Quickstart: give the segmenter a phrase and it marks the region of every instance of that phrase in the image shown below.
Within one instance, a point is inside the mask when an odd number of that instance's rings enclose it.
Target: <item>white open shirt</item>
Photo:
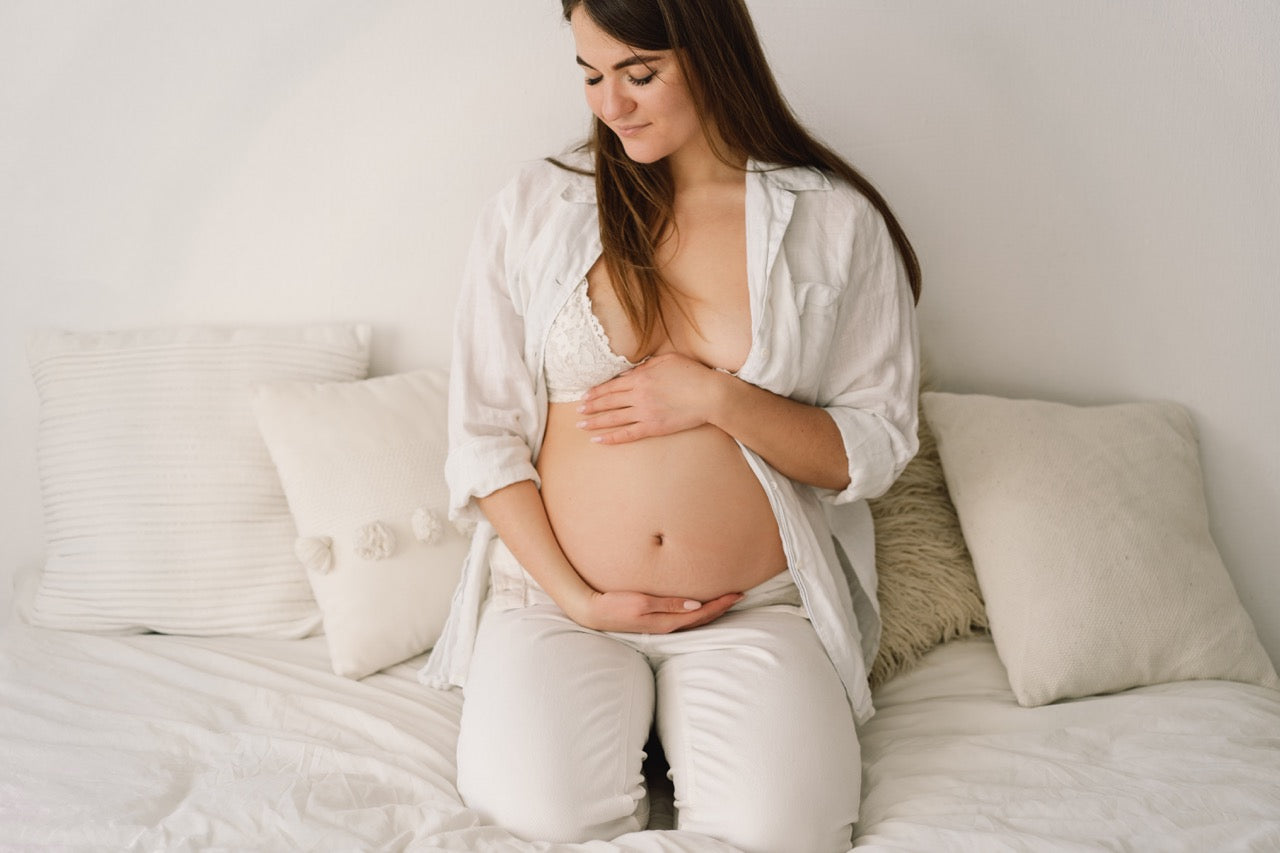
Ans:
[[[806,167],[776,168],[752,162],[746,177],[746,235],[752,333],[750,352],[736,376],[767,390],[826,410],[838,425],[847,454],[849,485],[840,493],[797,483],[781,475],[747,447],[741,449],[773,507],[788,563],[810,618],[844,686],[855,718],[861,723],[874,713],[866,677],[880,638],[872,521],[865,501],[886,491],[916,451],[918,348],[913,299],[905,270],[879,211],[851,186]],[[481,609],[488,592],[487,554],[494,532],[472,500],[524,479],[540,482],[534,465],[546,427],[547,393],[542,360],[552,320],[601,253],[594,180],[541,160],[525,167],[483,210],[468,259],[456,320],[449,406],[450,449],[446,465],[453,520],[477,525],[444,632],[419,676],[426,685],[441,688],[464,686]],[[589,158],[566,160],[589,168]]]

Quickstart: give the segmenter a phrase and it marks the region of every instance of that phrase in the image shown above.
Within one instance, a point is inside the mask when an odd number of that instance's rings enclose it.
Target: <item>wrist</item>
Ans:
[[[563,612],[576,622],[583,624],[582,620],[590,610],[592,601],[599,593],[585,582],[575,571],[577,582],[570,584],[551,595]]]
[[[748,386],[733,374],[713,368],[709,373],[708,388],[704,398],[706,402],[706,422],[734,436],[732,425],[735,419],[735,414],[740,404],[741,391]]]

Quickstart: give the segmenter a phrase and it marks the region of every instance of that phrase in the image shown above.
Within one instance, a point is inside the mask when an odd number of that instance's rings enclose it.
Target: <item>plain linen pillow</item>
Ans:
[[[305,636],[318,628],[321,619],[305,577],[293,557],[293,525],[276,473],[258,432],[251,408],[252,389],[259,382],[288,379],[323,381],[358,379],[367,372],[370,332],[367,326],[326,325],[297,327],[219,328],[180,327],[97,333],[46,331],[28,337],[28,357],[40,402],[38,455],[45,519],[47,558],[29,613],[31,623],[50,628],[110,632],[152,631],[196,635],[242,635],[284,638]]]
[[[1154,402],[1092,407],[932,392],[921,397],[936,435],[943,467],[986,603],[992,636],[1019,704],[1029,706],[1163,682],[1207,678],[1278,686],[1276,674],[1237,595],[1209,532],[1196,439],[1188,413],[1175,403]]]
[[[297,556],[303,563],[322,612],[333,671],[357,679],[428,650],[440,635],[468,546],[467,539],[447,521],[448,494],[443,472],[447,445],[446,422],[447,375],[441,370],[425,370],[349,383],[284,383],[260,387],[253,402],[259,426],[275,462],[297,527]]]

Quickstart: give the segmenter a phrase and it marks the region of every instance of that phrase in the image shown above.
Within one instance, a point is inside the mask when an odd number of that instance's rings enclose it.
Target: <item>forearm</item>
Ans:
[[[715,391],[710,397],[709,422],[726,432],[759,455],[780,473],[794,480],[823,488],[842,490],[849,484],[848,463],[842,437],[833,419],[823,409],[786,398],[727,374],[714,372]]]
[[[591,596],[594,591],[580,576],[564,554],[553,532],[538,488],[531,480],[521,480],[476,500],[478,505],[517,560],[564,611],[571,612],[582,599]]]
[[[849,484],[849,466],[843,439],[834,419],[823,409],[790,400],[680,354],[668,353],[651,358],[639,366],[590,390],[578,410],[584,417],[578,426],[594,433],[591,440],[609,446],[674,433],[709,423],[718,427],[761,456],[770,465],[788,478],[819,487],[840,490]]]

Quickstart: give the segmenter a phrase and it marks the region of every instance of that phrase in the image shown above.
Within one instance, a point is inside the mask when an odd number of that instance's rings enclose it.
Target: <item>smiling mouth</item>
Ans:
[[[624,127],[619,127],[615,128],[615,132],[622,137],[633,137],[651,125],[647,124],[636,125]]]

